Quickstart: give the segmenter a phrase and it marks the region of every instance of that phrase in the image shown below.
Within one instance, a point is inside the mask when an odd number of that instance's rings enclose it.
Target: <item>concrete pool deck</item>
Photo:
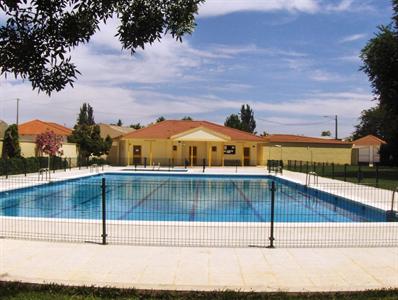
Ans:
[[[307,249],[219,248],[150,247],[61,243],[0,239],[0,281],[19,281],[35,283],[54,283],[58,284],[126,288],[182,290],[232,290],[265,292],[278,291],[300,292],[305,291],[353,291],[390,288],[398,288],[398,248],[313,248]]]
[[[65,243],[4,239],[0,239],[0,280],[9,281],[20,281],[36,283],[54,283],[72,285],[90,285],[126,288],[186,290],[221,290],[228,289],[246,291],[351,291],[388,288],[398,288],[398,248],[278,248],[274,249],[256,248],[212,248],[137,246],[123,245],[102,245],[83,243]],[[51,175],[55,179],[60,179],[95,174],[88,169],[59,171]],[[305,183],[305,174],[285,171],[283,177],[298,182]],[[267,174],[264,168],[238,168],[239,174]],[[207,168],[205,173],[235,173],[235,168]],[[13,187],[23,186],[23,176],[12,176],[11,180],[15,178]],[[319,177],[319,183],[335,183],[339,181]],[[193,168],[188,173],[202,173],[202,168]],[[124,168],[107,167],[105,171],[118,171]],[[26,178],[37,179],[37,174],[30,174]]]

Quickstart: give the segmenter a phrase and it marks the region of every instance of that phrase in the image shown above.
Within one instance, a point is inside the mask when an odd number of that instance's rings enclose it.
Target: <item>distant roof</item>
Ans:
[[[252,134],[239,130],[220,125],[206,121],[173,120],[167,120],[157,123],[145,128],[140,129],[122,136],[122,138],[141,138],[164,139],[168,139],[173,136],[193,129],[202,127],[229,137],[233,140],[252,141],[261,142],[263,139],[253,134]]]
[[[333,139],[321,138],[302,136],[297,135],[281,134],[272,134],[274,135],[270,135],[263,137],[264,140],[268,142],[275,143],[302,143],[323,144],[332,144],[345,145],[349,145],[352,143]]]
[[[101,126],[105,126],[117,131],[118,131],[122,134],[128,133],[134,131],[135,131],[135,129],[130,127],[124,126],[113,125],[111,124],[100,123],[99,125]]]
[[[46,122],[39,120],[36,119],[25,123],[23,123],[18,126],[18,130],[20,135],[37,135],[43,133],[47,131],[53,131],[55,134],[63,136],[67,136],[71,135],[72,131],[72,130],[66,127],[56,123],[52,122]]]
[[[378,145],[387,144],[385,141],[371,134],[353,141],[352,143],[356,145]]]

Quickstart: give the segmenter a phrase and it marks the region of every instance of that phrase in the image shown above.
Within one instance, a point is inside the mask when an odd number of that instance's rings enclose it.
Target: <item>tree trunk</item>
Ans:
[[[52,156],[48,155],[48,172],[49,180],[51,175],[49,174],[51,174],[50,169],[50,161],[51,157]]]

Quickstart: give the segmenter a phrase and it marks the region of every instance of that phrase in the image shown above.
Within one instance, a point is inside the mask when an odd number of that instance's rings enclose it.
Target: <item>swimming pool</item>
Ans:
[[[107,220],[130,221],[167,221],[200,222],[269,222],[271,217],[271,202],[270,183],[275,180],[277,189],[275,193],[275,222],[344,222],[386,222],[386,212],[377,208],[270,176],[233,176],[183,175],[119,174],[106,174],[56,182],[8,191],[0,193],[0,215],[8,217],[20,217],[100,220],[102,216],[102,196],[101,181],[105,177],[106,187],[105,194]]]

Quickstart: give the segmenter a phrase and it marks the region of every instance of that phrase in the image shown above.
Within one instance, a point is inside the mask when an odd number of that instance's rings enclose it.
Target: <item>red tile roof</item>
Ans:
[[[366,136],[353,141],[352,143],[356,145],[364,146],[371,145],[380,145],[385,144],[387,143],[383,140],[373,135],[370,134]]]
[[[71,135],[72,131],[72,130],[66,127],[56,123],[50,122],[46,122],[39,120],[34,120],[21,124],[18,126],[18,130],[20,135],[37,135],[43,133],[47,131],[53,131],[55,134],[63,136],[67,136]]]
[[[321,138],[310,137],[304,136],[295,135],[281,134],[272,134],[274,135],[265,136],[263,139],[264,141],[274,143],[299,143],[320,144],[328,144],[345,145],[349,145],[352,143],[333,139]]]
[[[220,125],[206,121],[173,120],[166,120],[159,123],[135,131],[122,136],[122,138],[133,139],[137,138],[140,139],[168,139],[173,136],[184,132],[193,129],[197,128],[202,127],[221,134],[229,137],[233,140],[252,141],[259,142],[263,139],[253,134]]]

